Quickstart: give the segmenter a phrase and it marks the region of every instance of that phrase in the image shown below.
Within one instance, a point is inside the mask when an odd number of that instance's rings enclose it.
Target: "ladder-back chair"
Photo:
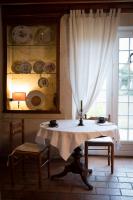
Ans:
[[[88,151],[93,150],[106,150],[107,152],[108,161],[108,165],[112,164],[111,165],[111,173],[113,173],[114,169],[114,144],[112,138],[108,136],[103,136],[99,137],[85,141],[85,148],[84,152],[85,160],[85,166],[88,170]],[[98,117],[91,117],[86,119],[91,120],[96,120],[97,122],[98,118]],[[110,123],[110,114],[107,119],[106,117],[105,120],[105,121],[109,121]],[[93,147],[101,147],[99,148],[92,148]],[[91,148],[89,148],[90,146]]]
[[[10,169],[11,181],[12,187],[15,183],[14,181],[15,169],[14,171],[15,166],[20,162],[18,161],[22,161],[23,171],[23,176],[24,174],[24,161],[26,157],[26,159],[35,158],[36,160],[38,176],[38,186],[41,187],[42,183],[41,169],[46,163],[48,166],[48,177],[50,177],[50,152],[49,145],[39,145],[35,143],[28,143],[24,142],[24,119],[20,120],[10,122],[10,153],[8,157],[8,162]],[[17,146],[14,146],[15,136],[19,136],[17,135],[21,136],[19,138],[21,142],[20,142],[21,144]],[[44,158],[45,155],[45,160]]]

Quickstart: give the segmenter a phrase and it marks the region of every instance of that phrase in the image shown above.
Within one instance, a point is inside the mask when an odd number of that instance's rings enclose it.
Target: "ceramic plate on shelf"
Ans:
[[[44,62],[41,60],[37,61],[36,61],[33,66],[33,68],[34,72],[40,74],[44,72],[45,66],[45,62]]]
[[[41,77],[38,81],[38,85],[40,88],[47,87],[48,87],[49,83],[48,79],[44,77]]]
[[[54,72],[56,67],[54,63],[50,62],[46,62],[48,63],[45,63],[45,66],[44,71],[48,73]]]
[[[35,42],[39,44],[47,44],[52,41],[52,32],[50,27],[46,26],[43,27],[38,29],[35,36]]]
[[[29,109],[35,110],[39,110],[40,109],[41,110],[45,103],[45,96],[42,92],[37,90],[32,90],[34,91],[29,92],[26,98],[26,104]]]
[[[26,73],[24,74],[28,73],[31,73],[32,67],[30,63],[26,61],[16,61],[16,63],[15,61],[11,67],[11,68],[14,73]]]
[[[25,44],[31,41],[32,37],[32,34],[30,28],[28,26],[24,26],[23,25],[19,26],[15,26],[12,31],[12,38],[13,42],[15,42],[17,44]]]

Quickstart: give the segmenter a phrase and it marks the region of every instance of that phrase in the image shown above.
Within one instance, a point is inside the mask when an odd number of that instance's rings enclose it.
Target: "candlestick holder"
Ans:
[[[79,122],[78,126],[84,126],[83,122],[83,118],[82,113],[81,111],[80,116]]]

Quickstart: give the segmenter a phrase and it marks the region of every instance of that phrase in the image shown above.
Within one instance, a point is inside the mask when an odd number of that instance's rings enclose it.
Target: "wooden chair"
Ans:
[[[85,166],[87,170],[88,168],[88,149],[89,151],[92,150],[106,150],[107,152],[108,161],[108,165],[112,164],[111,165],[111,173],[113,173],[114,169],[114,144],[112,138],[107,136],[103,136],[99,137],[85,141],[85,149],[84,153],[85,159]],[[98,120],[98,117],[89,117],[91,118],[87,118],[90,120]],[[94,148],[90,148],[90,149],[87,147],[91,147],[93,146],[104,147],[102,148],[98,148],[100,149]],[[110,121],[110,114],[107,119],[106,117],[105,119],[106,121]]]
[[[14,168],[19,162],[20,161],[22,161],[23,176],[24,174],[24,160],[28,158],[35,158],[37,163],[38,179],[38,186],[41,187],[42,183],[41,178],[42,180],[41,173],[41,168],[46,164],[48,164],[48,177],[50,177],[50,150],[48,145],[39,145],[35,143],[25,143],[24,140],[24,119],[20,120],[19,120],[12,122],[10,122],[10,150],[11,152],[8,157],[8,161],[10,169],[11,181],[12,187],[14,184],[14,177],[15,173]],[[15,147],[14,146],[15,136],[18,136],[18,133],[20,137],[18,138],[21,140],[21,144]],[[46,158],[45,159],[43,158],[44,154]]]

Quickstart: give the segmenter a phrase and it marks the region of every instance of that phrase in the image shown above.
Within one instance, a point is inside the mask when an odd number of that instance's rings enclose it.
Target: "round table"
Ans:
[[[73,159],[72,159],[70,163],[67,164],[62,172],[51,177],[52,179],[64,176],[69,172],[77,173],[80,174],[82,179],[84,183],[88,186],[88,187],[90,191],[93,187],[88,183],[87,178],[88,173],[92,173],[92,170],[85,169],[84,164],[80,162],[80,158],[82,157],[80,145],[84,143],[84,141],[94,138],[102,136],[109,136],[113,138],[114,142],[119,142],[119,133],[116,125],[110,122],[107,122],[103,124],[97,124],[96,121],[90,120],[83,120],[83,126],[78,126],[79,122],[79,120],[57,120],[57,124],[59,124],[55,127],[49,127],[49,122],[44,122],[40,124],[40,128],[36,136],[36,142],[40,144],[44,144],[46,139],[48,139],[49,140],[51,145],[55,146],[59,150],[61,157],[65,160],[67,160],[70,156],[71,155]]]

